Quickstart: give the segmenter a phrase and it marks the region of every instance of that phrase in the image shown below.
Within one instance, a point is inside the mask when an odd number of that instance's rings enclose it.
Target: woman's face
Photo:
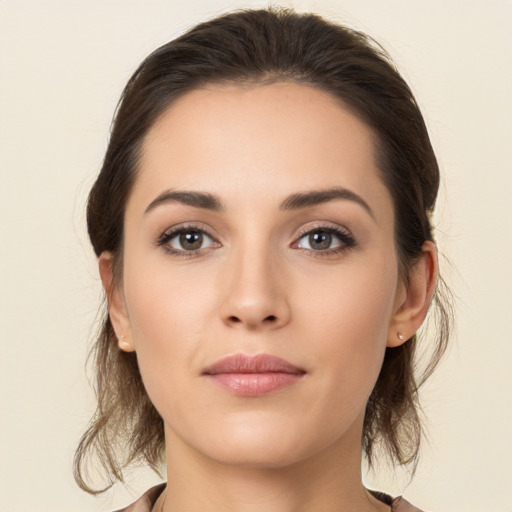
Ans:
[[[327,447],[359,452],[365,406],[380,370],[386,345],[398,337],[395,316],[406,294],[400,280],[393,235],[393,200],[379,177],[371,131],[329,94],[309,87],[286,83],[269,85],[248,87],[211,86],[191,92],[172,104],[145,138],[138,177],[127,205],[125,220],[124,268],[122,282],[110,307],[117,333],[122,334],[135,349],[146,391],[165,422],[167,446],[176,453],[184,449],[225,463],[259,467],[281,467],[319,454]],[[259,355],[275,356],[288,363],[273,360]]]

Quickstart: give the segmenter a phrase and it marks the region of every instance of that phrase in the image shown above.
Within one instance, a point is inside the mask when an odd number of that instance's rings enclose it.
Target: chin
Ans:
[[[204,445],[194,447],[211,459],[225,465],[256,469],[278,469],[291,466],[311,457],[325,448],[330,444],[324,437],[307,432],[303,432],[295,425],[287,425],[282,423],[276,429],[276,424],[265,424],[258,427],[253,424],[247,424],[237,429],[227,429],[223,433],[215,432],[210,439],[204,439]]]
[[[237,444],[230,447],[220,447],[216,450],[210,450],[209,457],[221,464],[243,468],[252,469],[279,469],[291,466],[303,459],[296,450],[284,448],[275,442],[263,443],[256,443],[251,446]]]

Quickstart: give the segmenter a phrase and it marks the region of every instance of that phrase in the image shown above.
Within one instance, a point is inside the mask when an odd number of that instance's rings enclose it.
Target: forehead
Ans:
[[[291,192],[335,186],[347,187],[362,195],[386,194],[376,163],[373,132],[331,94],[311,87],[289,83],[276,83],[271,85],[233,86],[214,85],[191,91],[172,104],[160,117],[145,137],[138,176],[132,196],[149,199],[169,188],[198,189],[244,201],[248,196],[277,201]]]

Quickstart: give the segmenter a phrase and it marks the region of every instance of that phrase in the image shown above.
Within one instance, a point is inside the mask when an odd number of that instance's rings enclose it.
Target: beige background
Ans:
[[[85,233],[84,202],[106,148],[109,125],[120,91],[140,60],[150,51],[194,23],[235,7],[266,5],[259,1],[213,0],[147,1],[46,1],[0,0],[0,396],[0,509],[11,512],[107,511],[129,501],[157,478],[143,472],[132,475],[129,491],[120,487],[101,498],[91,498],[75,487],[70,470],[75,445],[91,414],[94,400],[83,369],[100,295],[99,279]],[[409,486],[401,475],[393,480],[383,471],[368,483],[405,496],[427,510],[459,512],[512,511],[509,493],[512,482],[512,376],[512,240],[510,141],[512,134],[512,2],[503,0],[394,0],[282,1],[301,10],[313,10],[369,32],[389,50],[415,91],[426,117],[445,177],[437,218],[440,245],[453,264],[443,268],[458,297],[458,334],[445,361],[424,392],[425,409],[430,419],[430,443],[425,445],[417,476]]]

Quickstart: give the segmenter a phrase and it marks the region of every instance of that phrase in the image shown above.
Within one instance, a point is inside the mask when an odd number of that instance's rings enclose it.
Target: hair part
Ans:
[[[311,86],[330,93],[368,125],[375,137],[377,160],[382,179],[392,195],[395,211],[395,240],[401,273],[405,276],[421,254],[424,241],[434,241],[430,219],[439,187],[439,170],[422,115],[411,91],[381,47],[367,35],[329,22],[314,14],[298,14],[291,10],[270,8],[265,10],[243,10],[230,13],[201,24],[156,50],[145,59],[127,83],[116,111],[109,144],[100,173],[90,193],[87,208],[88,231],[96,256],[107,250],[114,256],[114,280],[120,285],[122,278],[123,231],[125,208],[136,178],[142,145],[146,134],[171,104],[184,94],[209,84],[268,84],[282,80]],[[164,449],[163,422],[144,389],[135,353],[120,352],[107,310],[92,353],[95,363],[97,410],[75,453],[75,479],[80,487],[90,493],[102,492],[123,478],[123,469],[137,461],[143,461],[156,470],[161,466]],[[416,335],[397,348],[387,348],[379,377],[367,405],[363,431],[363,451],[371,466],[379,443],[394,462],[414,469],[418,458],[422,429],[419,413],[418,389],[435,368],[445,350],[449,335],[451,315],[448,293],[441,278],[432,304],[437,324],[436,338],[427,366],[419,372],[415,356],[419,341]],[[96,491],[88,483],[87,462],[95,454],[105,474],[106,487]]]

